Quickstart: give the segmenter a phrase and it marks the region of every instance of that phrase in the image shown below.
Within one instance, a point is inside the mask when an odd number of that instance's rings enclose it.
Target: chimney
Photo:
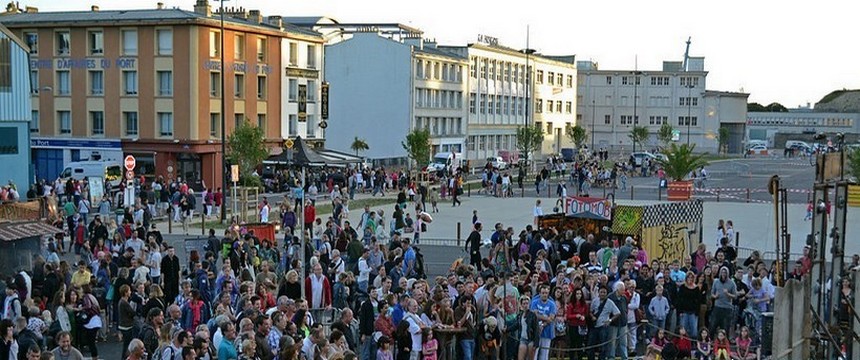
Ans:
[[[276,15],[271,15],[273,16],[268,16],[267,20],[268,24],[275,26],[279,28],[283,28],[283,23],[282,16]]]
[[[210,6],[208,0],[197,0],[194,7],[194,12],[200,14],[204,15],[205,17],[209,17],[212,15],[212,11]]]
[[[157,9],[160,9],[158,10],[164,9],[164,3],[162,2],[158,2],[157,5]]]
[[[94,12],[98,12],[99,10],[99,6],[97,5],[92,5],[91,7],[91,11]]]
[[[263,18],[261,14],[260,10],[250,10],[249,13],[249,19],[259,24],[263,22]]]

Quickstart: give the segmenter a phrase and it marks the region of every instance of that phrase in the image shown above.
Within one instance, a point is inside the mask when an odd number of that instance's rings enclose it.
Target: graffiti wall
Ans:
[[[613,211],[612,233],[619,236],[628,235],[641,238],[643,248],[647,251],[649,258],[670,262],[674,260],[682,260],[685,255],[690,253],[698,239],[697,232],[701,225],[703,209],[701,199],[685,202],[662,203],[649,205],[617,205]]]
[[[647,252],[651,260],[656,259],[661,261],[670,262],[677,260],[682,261],[684,256],[689,254],[692,250],[692,245],[689,240],[689,231],[698,227],[698,223],[683,223],[679,224],[666,224],[650,227],[643,230],[642,237],[644,240],[643,247]]]

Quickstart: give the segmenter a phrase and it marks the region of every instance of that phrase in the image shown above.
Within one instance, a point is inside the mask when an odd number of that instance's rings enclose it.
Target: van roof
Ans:
[[[87,160],[85,161],[76,161],[68,163],[66,166],[77,165],[119,165],[119,162],[117,161],[102,160],[98,161],[92,160]]]

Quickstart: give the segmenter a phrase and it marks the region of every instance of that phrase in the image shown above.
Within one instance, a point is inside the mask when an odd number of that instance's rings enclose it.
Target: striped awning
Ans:
[[[34,221],[26,222],[17,221],[13,222],[0,222],[0,241],[14,241],[33,237],[37,237],[56,234],[62,232],[62,230],[40,221]]]

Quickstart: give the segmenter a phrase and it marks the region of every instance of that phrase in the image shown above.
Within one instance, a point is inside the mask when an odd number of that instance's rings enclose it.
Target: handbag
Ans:
[[[106,293],[105,298],[108,301],[113,301],[114,299],[115,293],[115,289],[113,285],[109,283],[108,288],[108,289]]]
[[[578,326],[577,329],[579,335],[582,336],[586,336],[588,333],[588,327],[586,326]]]

